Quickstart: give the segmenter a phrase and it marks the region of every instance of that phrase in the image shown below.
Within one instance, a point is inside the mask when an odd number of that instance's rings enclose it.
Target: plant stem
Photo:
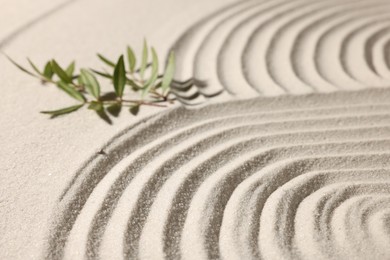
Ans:
[[[151,102],[140,100],[122,100],[122,102],[127,103],[135,103],[139,105],[146,105],[160,107],[166,107],[166,105],[161,105],[157,104],[156,105],[157,101],[153,102]],[[159,101],[158,103],[160,103]]]

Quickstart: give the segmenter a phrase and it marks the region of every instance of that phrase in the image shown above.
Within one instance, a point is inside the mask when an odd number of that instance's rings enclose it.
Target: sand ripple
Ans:
[[[113,259],[134,258],[145,259],[287,259],[291,258],[310,259],[360,259],[370,255],[370,259],[390,259],[388,244],[390,237],[390,120],[389,90],[373,90],[341,93],[319,94],[278,98],[262,98],[211,105],[190,110],[180,106],[147,119],[119,134],[103,148],[107,155],[94,155],[80,170],[61,198],[48,242],[47,259],[77,259],[92,258]]]
[[[254,0],[240,2],[220,10],[194,25],[172,47],[178,55],[178,69],[176,77],[179,81],[193,78],[202,83],[190,88],[176,88],[178,96],[182,97],[184,103],[197,104],[217,95],[247,97],[292,94],[296,95],[317,92],[325,93],[340,90],[356,90],[368,87],[388,87],[390,75],[389,49],[390,45],[390,28],[389,19],[390,3],[386,0],[321,0],[317,1],[307,0]]]
[[[61,198],[48,241],[47,259],[78,259],[91,258],[116,259],[390,259],[390,91],[381,89],[390,85],[390,23],[389,19],[390,3],[386,0],[263,0],[239,2],[218,11],[189,28],[173,46],[177,56],[177,81],[192,79],[195,84],[174,86],[174,91],[183,104],[205,104],[193,110],[182,106],[157,114],[130,127],[109,141],[103,149],[107,155],[94,155],[80,170]],[[219,100],[217,96],[230,99],[228,103],[203,103],[210,98]]]

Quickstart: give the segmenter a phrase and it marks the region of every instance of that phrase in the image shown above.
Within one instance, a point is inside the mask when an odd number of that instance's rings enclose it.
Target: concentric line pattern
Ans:
[[[201,21],[185,32],[172,47],[177,55],[177,65],[176,80],[182,81],[192,78],[196,81],[193,87],[185,87],[175,86],[176,95],[186,104],[198,104],[221,93],[225,96],[252,97],[257,96],[273,96],[287,94],[297,95],[318,92],[324,93],[340,90],[356,90],[371,87],[388,87],[390,76],[390,2],[386,0],[250,0],[236,3],[213,14]],[[196,82],[207,82],[201,84]]]
[[[197,109],[175,108],[152,117],[124,131],[109,142],[103,149],[107,155],[95,155],[82,167],[61,198],[48,241],[46,259],[292,259],[353,259],[359,259],[368,254],[374,259],[388,259],[390,255],[388,244],[390,238],[390,91],[386,90],[365,91],[312,94],[310,98],[299,96],[285,96],[281,98],[264,98],[209,105]]]

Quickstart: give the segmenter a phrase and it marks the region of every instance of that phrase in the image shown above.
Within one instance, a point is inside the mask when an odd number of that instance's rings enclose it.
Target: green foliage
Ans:
[[[171,97],[170,90],[173,79],[175,68],[175,58],[173,53],[170,54],[164,73],[159,76],[159,60],[155,48],[149,48],[145,39],[140,57],[140,64],[137,69],[137,58],[132,48],[128,46],[125,54],[120,56],[115,63],[101,54],[97,54],[98,58],[106,65],[106,69],[101,70],[82,68],[76,71],[76,65],[75,61],[71,62],[67,67],[62,67],[56,60],[52,59],[44,64],[42,70],[28,58],[28,62],[32,70],[31,71],[20,65],[7,56],[7,57],[18,69],[27,74],[36,78],[40,79],[42,83],[50,83],[56,86],[62,91],[79,103],[69,107],[51,111],[43,111],[40,113],[51,115],[52,118],[74,112],[85,106],[89,109],[95,111],[97,115],[108,123],[112,123],[109,115],[116,117],[122,111],[122,107],[128,107],[128,111],[135,116],[138,114],[142,105],[164,107],[168,104],[172,103],[176,100]],[[113,91],[104,92],[98,77],[109,79],[112,83]],[[125,98],[130,94],[132,99]],[[126,65],[124,56],[128,59]]]
[[[127,53],[129,65],[130,72],[133,73],[134,73],[136,65],[136,57],[134,53],[134,52],[130,46],[128,46],[127,49]]]
[[[113,79],[114,83],[114,88],[116,93],[119,98],[122,98],[124,90],[126,83],[126,73],[123,55],[119,58],[114,70],[114,75]]]
[[[104,55],[98,54],[97,53],[98,58],[102,61],[107,65],[111,67],[115,67],[115,63],[114,63],[108,59],[103,56]]]
[[[6,56],[9,61],[15,65],[18,69],[27,74],[34,77],[38,77],[36,75],[25,68],[17,63],[12,59],[8,56]]]
[[[172,83],[174,75],[175,69],[175,56],[173,52],[171,52],[168,62],[167,67],[164,74],[161,87],[162,87],[163,93],[167,93],[169,91],[171,83]]]
[[[148,59],[148,46],[146,40],[144,40],[143,52],[142,53],[142,58],[140,70],[140,75],[142,80],[144,79],[144,75],[147,67]]]
[[[152,62],[151,71],[151,75],[148,81],[147,81],[143,87],[142,97],[144,97],[148,94],[151,89],[151,88],[155,83],[158,77],[158,58],[156,52],[154,48],[152,48]]]
[[[80,92],[71,85],[62,81],[58,81],[60,82],[57,82],[57,86],[66,93],[73,98],[81,102],[83,102],[86,100],[82,93]]]
[[[41,73],[35,64],[28,58],[27,59],[33,69],[37,74],[42,76],[44,74],[42,73]]]
[[[45,66],[43,74],[44,78],[49,79],[47,80],[51,80],[54,74],[53,70],[52,69],[51,63],[49,62],[47,62]]]
[[[93,101],[92,101],[88,107],[88,109],[98,111],[104,110],[103,104],[101,102]]]
[[[72,81],[71,75],[70,77],[61,66],[53,59],[52,61],[51,59],[51,65],[54,72],[63,82],[67,83],[71,83]]]
[[[73,78],[73,74],[75,69],[75,62],[73,61],[67,68],[65,71],[67,75],[71,78]]]
[[[52,115],[50,116],[53,118],[62,115],[71,113],[72,112],[76,111],[85,105],[83,104],[79,104],[81,105],[77,105],[61,109],[57,110],[49,111],[41,111],[41,113],[46,114]]]
[[[90,94],[97,99],[99,99],[100,95],[100,85],[96,77],[90,71],[85,69],[81,69],[80,71],[79,82],[80,84],[85,86]]]

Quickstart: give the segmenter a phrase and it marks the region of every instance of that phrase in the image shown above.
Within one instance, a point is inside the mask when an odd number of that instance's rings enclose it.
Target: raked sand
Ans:
[[[176,1],[104,1],[79,0],[58,2],[46,10],[31,6],[25,15],[21,9],[19,24],[10,32],[4,31],[2,49],[17,59],[29,56],[41,62],[53,56],[66,63],[74,56],[85,66],[99,64],[92,56],[97,51],[117,56],[128,42],[139,48],[144,35],[165,55],[172,49],[177,53],[177,80],[195,79],[195,86],[173,86],[180,103],[163,110],[147,108],[136,118],[124,113],[109,126],[87,110],[51,121],[36,112],[41,109],[70,103],[68,99],[22,75],[2,57],[0,63],[5,72],[0,76],[3,101],[0,127],[2,131],[0,201],[0,259],[359,259],[390,259],[390,88],[390,25],[389,21],[390,5],[386,0],[329,0]],[[96,153],[103,148],[106,155]]]

